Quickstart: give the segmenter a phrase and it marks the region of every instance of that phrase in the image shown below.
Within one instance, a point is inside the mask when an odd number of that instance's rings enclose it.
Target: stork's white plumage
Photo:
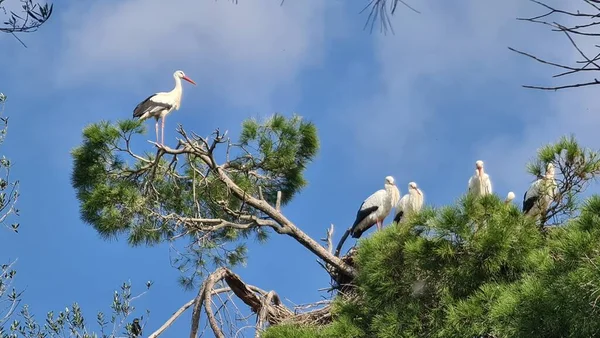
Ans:
[[[504,204],[509,204],[515,197],[515,196],[514,192],[510,191],[507,195],[507,196],[504,202],[506,203]]]
[[[395,206],[396,210],[396,214],[393,221],[395,222],[399,222],[406,217],[421,210],[424,202],[424,195],[415,182],[410,182],[408,185],[408,193],[401,198],[397,206]]]
[[[540,216],[541,214],[546,212],[550,204],[558,195],[558,187],[554,178],[555,174],[555,169],[553,163],[548,163],[546,169],[545,175],[532,183],[524,195],[523,204],[523,212],[527,215],[535,217]]]
[[[468,184],[468,193],[477,196],[484,196],[492,193],[492,187],[491,180],[488,174],[484,172],[484,162],[479,159],[476,163],[476,170],[474,175],[469,179]]]
[[[400,196],[400,190],[396,187],[394,178],[388,175],[385,179],[384,189],[379,190],[364,200],[359,209],[354,223],[350,231],[353,238],[358,238],[375,223],[380,231],[384,219],[388,216],[393,206],[394,206],[398,203]]]
[[[137,117],[143,120],[152,117],[156,118],[156,126],[155,124],[157,143],[159,143],[158,136],[158,120],[162,117],[162,122],[161,133],[162,135],[160,143],[164,145],[164,126],[166,115],[167,115],[174,110],[178,110],[180,106],[182,95],[182,87],[181,78],[195,85],[197,84],[185,75],[183,71],[177,69],[173,74],[175,81],[175,85],[174,89],[168,92],[159,92],[150,96],[136,106],[133,112],[133,117]]]

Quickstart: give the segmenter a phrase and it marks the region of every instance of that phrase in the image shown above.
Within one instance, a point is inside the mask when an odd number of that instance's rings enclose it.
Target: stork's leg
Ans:
[[[161,134],[162,134],[161,139],[161,143],[164,147],[164,126],[166,117],[165,115],[162,119],[162,124],[161,131],[162,129]]]
[[[381,229],[381,224],[379,220],[378,219],[376,224],[377,226],[377,230],[380,231]]]
[[[158,144],[159,140],[159,136],[158,129],[159,123],[157,118],[156,120],[155,126],[156,134],[156,141]]]

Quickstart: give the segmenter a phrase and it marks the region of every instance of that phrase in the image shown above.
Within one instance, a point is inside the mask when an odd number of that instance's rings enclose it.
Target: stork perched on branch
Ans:
[[[398,203],[400,196],[400,190],[396,187],[394,178],[388,175],[385,179],[384,189],[379,190],[364,200],[359,209],[354,223],[350,231],[353,238],[360,238],[363,232],[369,229],[372,225],[377,224],[378,231],[381,229],[383,220],[388,216],[393,206],[394,206]]]
[[[492,193],[492,187],[491,180],[488,174],[484,172],[484,163],[481,159],[476,162],[476,170],[474,175],[469,179],[468,184],[468,193],[477,196],[484,196]]]
[[[161,117],[162,119],[161,135],[162,134],[160,144],[164,146],[164,126],[166,116],[174,110],[178,110],[180,106],[182,95],[182,87],[181,78],[195,85],[197,84],[185,75],[183,71],[177,69],[173,74],[175,81],[175,85],[174,89],[168,92],[159,92],[150,96],[136,106],[133,112],[133,116],[144,120],[153,116],[156,120],[156,124],[155,124],[157,143],[159,143],[158,130],[158,121]]]
[[[546,169],[545,175],[532,183],[526,192],[523,201],[523,211],[525,215],[536,217],[545,214],[551,202],[558,197],[558,187],[554,178],[555,174],[555,169],[553,163],[548,163]]]
[[[412,214],[421,210],[423,205],[424,199],[424,195],[415,182],[410,182],[408,185],[408,193],[401,198],[397,206],[395,206],[396,210],[396,214],[393,221],[398,223],[405,217],[407,217]]]

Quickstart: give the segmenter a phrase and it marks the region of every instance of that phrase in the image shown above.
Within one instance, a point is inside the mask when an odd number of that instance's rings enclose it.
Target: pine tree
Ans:
[[[285,325],[269,328],[263,338],[294,337],[510,337],[593,337],[600,331],[600,314],[596,308],[600,295],[600,198],[594,195],[581,202],[581,195],[600,171],[600,159],[597,152],[580,147],[573,137],[564,137],[556,143],[541,148],[536,159],[527,166],[536,179],[548,162],[561,169],[558,177],[559,195],[542,218],[545,224],[523,214],[518,206],[506,203],[494,195],[477,198],[462,196],[456,205],[434,209],[427,208],[403,224],[395,224],[360,241],[355,259],[358,272],[355,293],[352,297],[338,295],[333,311],[333,322],[319,329],[313,326]]]
[[[155,144],[155,152],[136,153],[133,146],[149,148],[134,141],[146,130],[140,121],[101,122],[85,128],[83,145],[73,150],[74,165],[72,181],[80,201],[82,218],[105,237],[127,236],[130,245],[153,245],[165,241],[181,244],[182,254],[173,262],[182,272],[183,287],[198,289],[198,297],[167,321],[171,322],[188,307],[192,308],[192,336],[198,333],[201,313],[205,313],[211,329],[216,337],[226,337],[227,324],[217,314],[221,308],[212,305],[221,293],[233,293],[257,315],[257,331],[269,326],[263,337],[506,337],[588,335],[596,331],[595,299],[600,279],[595,275],[597,260],[600,197],[593,196],[582,202],[582,194],[600,171],[600,158],[597,152],[581,147],[572,135],[542,148],[527,168],[536,180],[549,162],[557,168],[558,195],[540,220],[523,215],[520,206],[505,203],[496,195],[482,197],[461,196],[455,205],[438,208],[428,207],[399,224],[392,224],[382,231],[360,240],[356,249],[339,258],[332,253],[331,228],[323,246],[308,236],[281,211],[281,206],[291,202],[306,184],[303,173],[318,151],[319,143],[315,126],[296,115],[289,118],[277,114],[263,121],[250,119],[243,122],[240,135],[234,142],[217,129],[210,137],[202,137],[178,127],[180,138],[175,148]],[[332,290],[338,290],[332,302],[314,310],[296,312],[283,305],[277,293],[247,284],[230,268],[244,262],[247,256],[245,241],[253,237],[265,242],[272,233],[290,236],[323,261],[322,265],[332,278]],[[167,325],[154,333],[153,337],[164,332]]]

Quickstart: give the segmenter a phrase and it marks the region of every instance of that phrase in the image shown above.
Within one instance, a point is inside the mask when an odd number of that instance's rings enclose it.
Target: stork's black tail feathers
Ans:
[[[394,218],[393,221],[394,222],[398,223],[402,218],[404,213],[403,211],[399,211]]]

